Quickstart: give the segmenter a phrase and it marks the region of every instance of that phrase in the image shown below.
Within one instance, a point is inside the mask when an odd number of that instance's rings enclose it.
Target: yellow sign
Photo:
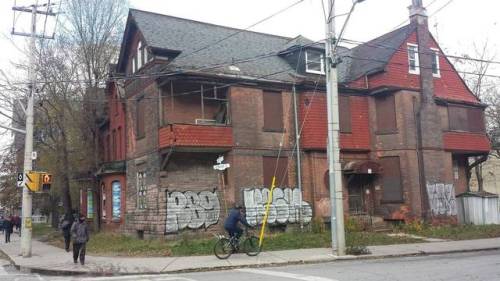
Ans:
[[[32,229],[32,221],[31,217],[29,218],[25,218],[24,221],[25,228],[30,229]]]
[[[25,184],[28,189],[33,192],[37,192],[39,190],[40,186],[40,174],[36,172],[28,172],[26,175],[26,179]]]

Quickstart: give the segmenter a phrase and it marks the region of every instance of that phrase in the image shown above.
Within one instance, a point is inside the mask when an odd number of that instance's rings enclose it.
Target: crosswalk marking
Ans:
[[[272,276],[285,278],[292,279],[308,281],[337,281],[339,280],[322,277],[306,275],[296,274],[285,272],[266,270],[244,268],[242,269],[236,269],[237,271],[255,274]]]

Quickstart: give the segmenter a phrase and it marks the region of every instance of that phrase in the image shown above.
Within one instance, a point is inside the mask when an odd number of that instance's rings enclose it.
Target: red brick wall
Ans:
[[[305,93],[300,95],[299,117],[299,121],[303,126],[301,136],[301,144],[304,149],[326,149],[327,133],[327,120],[326,97],[323,93]],[[354,96],[350,96],[352,133],[340,133],[340,141],[341,149],[346,150],[370,150],[370,132],[368,122],[368,102],[366,97]]]
[[[109,161],[115,161],[124,160],[126,152],[125,145],[125,134],[126,130],[125,123],[125,105],[122,100],[118,98],[117,94],[118,96],[116,85],[113,83],[110,89],[110,93],[108,95],[108,102],[109,108],[108,112],[109,122],[109,128],[106,134],[110,134],[110,148],[105,148],[105,152],[107,149],[111,149],[111,159],[106,159]],[[112,152],[114,151],[112,147],[113,143],[112,136],[113,129],[116,131],[116,149],[117,153],[115,156]]]

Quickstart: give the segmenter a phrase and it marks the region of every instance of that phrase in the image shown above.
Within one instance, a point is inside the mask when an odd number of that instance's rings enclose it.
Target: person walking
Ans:
[[[10,236],[13,231],[13,227],[14,227],[12,220],[12,217],[8,217],[4,222],[4,227],[5,239],[5,243],[10,243]]]
[[[70,247],[71,235],[71,229],[74,220],[72,214],[66,214],[61,221],[59,225],[59,227],[61,230],[63,234],[65,244],[65,248],[66,252],[69,252]]]
[[[71,229],[71,234],[73,242],[73,258],[75,265],[78,261],[79,257],[81,265],[84,265],[85,259],[86,243],[90,240],[88,227],[85,221],[85,216],[81,213],[77,221],[72,224]]]

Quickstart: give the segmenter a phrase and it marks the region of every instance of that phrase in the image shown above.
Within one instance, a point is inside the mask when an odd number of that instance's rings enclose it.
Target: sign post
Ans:
[[[216,170],[220,171],[219,174],[219,175],[221,178],[221,186],[223,194],[223,198],[224,208],[227,215],[227,205],[226,200],[225,187],[224,170],[228,169],[230,166],[230,164],[228,163],[223,163],[224,159],[225,158],[221,155],[216,159],[217,164],[213,166],[213,169]]]

